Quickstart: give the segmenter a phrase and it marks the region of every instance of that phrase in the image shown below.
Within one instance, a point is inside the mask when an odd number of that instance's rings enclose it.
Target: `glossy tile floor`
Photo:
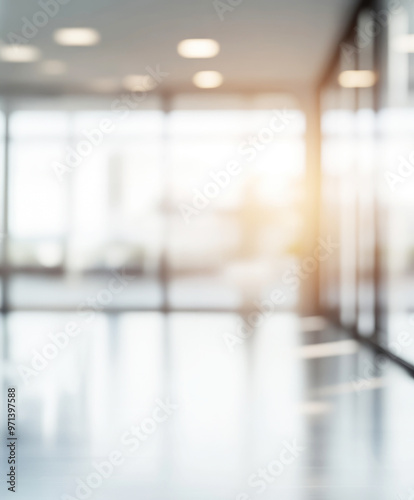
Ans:
[[[235,314],[156,313],[98,314],[81,318],[75,314],[15,312],[3,319],[3,350],[1,412],[2,431],[5,438],[6,392],[10,385],[18,386],[18,490],[13,498],[25,500],[47,500],[91,498],[99,500],[156,500],[345,499],[410,499],[414,490],[414,381],[398,366],[383,360],[318,319],[301,319],[287,312],[262,319],[260,327],[243,338],[237,333],[242,320]],[[2,439],[1,498],[7,497],[5,478],[5,445]],[[72,338],[73,322],[80,326],[80,333]],[[52,348],[50,334],[54,334],[58,347]]]

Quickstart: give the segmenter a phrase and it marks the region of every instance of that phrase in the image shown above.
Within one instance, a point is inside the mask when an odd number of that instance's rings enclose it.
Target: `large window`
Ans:
[[[75,307],[100,290],[115,269],[135,275],[125,293],[114,298],[108,307],[198,309],[237,309],[263,297],[282,284],[282,275],[296,260],[300,252],[302,224],[301,207],[304,184],[304,116],[290,96],[264,95],[246,98],[235,96],[204,100],[190,96],[177,97],[167,104],[156,99],[145,103],[145,109],[127,111],[121,118],[107,104],[65,102],[31,103],[12,103],[9,116],[9,217],[8,264],[13,271],[10,275],[9,302],[12,307]],[[296,291],[288,295],[283,307],[295,305]]]

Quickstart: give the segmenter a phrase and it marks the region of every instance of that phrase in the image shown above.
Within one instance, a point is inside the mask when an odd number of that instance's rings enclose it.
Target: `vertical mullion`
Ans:
[[[2,281],[2,300],[1,309],[3,313],[8,312],[10,306],[9,303],[9,277],[10,273],[9,252],[9,246],[8,242],[9,234],[9,161],[10,157],[9,153],[10,139],[10,110],[7,100],[4,107],[5,124],[4,143],[4,150],[3,181],[2,189],[3,191],[3,201],[2,240],[2,248],[3,252],[2,261],[3,272]]]

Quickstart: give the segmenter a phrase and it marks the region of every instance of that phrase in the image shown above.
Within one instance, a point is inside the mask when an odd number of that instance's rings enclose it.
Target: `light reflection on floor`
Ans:
[[[3,320],[2,423],[5,415],[4,404],[7,386],[18,386],[19,438],[18,500],[60,500],[63,493],[75,497],[76,478],[84,480],[93,471],[92,462],[106,460],[112,450],[121,450],[126,461],[92,493],[98,500],[129,499],[191,500],[306,499],[357,499],[408,498],[414,462],[414,433],[413,429],[414,381],[388,361],[379,369],[373,354],[333,329],[317,330],[324,322],[312,320],[316,328],[288,313],[274,315],[231,352],[224,339],[226,333],[234,333],[240,319],[236,314],[152,313],[99,314],[88,325],[83,318],[81,334],[70,340],[47,365],[24,384],[21,366],[30,367],[34,351],[41,352],[50,341],[48,333],[61,331],[71,321],[80,321],[76,314],[15,312]],[[133,455],[121,437],[133,426],[152,416],[158,398],[180,406],[146,438]],[[258,478],[259,470],[268,467],[294,439],[304,449],[275,477]],[[5,490],[3,465],[0,488]]]

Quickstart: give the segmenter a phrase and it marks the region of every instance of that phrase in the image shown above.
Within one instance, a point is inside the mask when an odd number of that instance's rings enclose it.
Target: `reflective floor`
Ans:
[[[290,313],[259,317],[257,330],[241,329],[243,319],[232,314],[160,313],[97,314],[89,315],[15,312],[3,318],[1,422],[5,438],[6,396],[8,386],[18,387],[18,490],[14,498],[25,500],[114,499],[200,500],[301,499],[413,499],[414,435],[414,382],[402,369],[369,351],[318,318],[301,319]],[[6,447],[2,439],[1,493],[6,492],[5,476]]]

